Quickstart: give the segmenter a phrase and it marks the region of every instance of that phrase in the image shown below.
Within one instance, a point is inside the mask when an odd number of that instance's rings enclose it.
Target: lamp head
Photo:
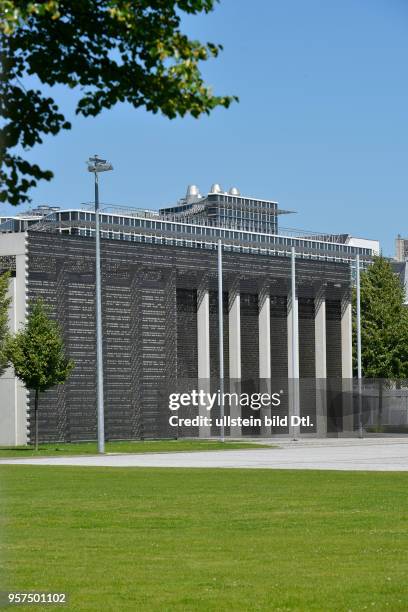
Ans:
[[[88,171],[95,173],[104,172],[109,171],[114,169],[111,163],[107,162],[107,160],[102,159],[97,155],[92,156],[94,157],[90,157],[88,161],[86,162],[88,166]]]

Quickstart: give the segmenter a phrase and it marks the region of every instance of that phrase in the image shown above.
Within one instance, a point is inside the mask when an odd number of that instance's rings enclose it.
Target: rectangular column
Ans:
[[[353,374],[352,367],[352,307],[349,297],[343,299],[342,303],[341,320],[341,356],[342,378],[342,391],[343,399],[342,403],[343,421],[343,433],[350,436],[354,431],[353,395],[353,383],[352,378]]]
[[[230,306],[229,315],[229,344],[230,378],[235,379],[241,379],[241,341],[240,318],[240,294],[236,293]]]
[[[350,301],[345,304],[343,302],[341,321],[341,345],[342,379],[352,379],[352,307]]]
[[[20,234],[1,234],[0,239],[0,257],[5,257],[6,261],[2,261],[2,269],[12,271],[11,277],[9,281],[8,296],[11,300],[8,315],[9,331],[14,332],[18,331],[25,321],[26,315],[27,281],[28,274],[27,265],[27,237],[25,232]],[[0,444],[9,445],[23,445],[27,443],[29,430],[29,394],[22,382],[14,376],[14,370],[10,366],[0,377]]]
[[[289,430],[294,439],[298,438],[300,430],[299,426],[291,424],[291,418],[300,414],[299,399],[299,331],[298,300],[296,290],[295,261],[295,251],[292,246],[291,263],[291,289],[288,298],[288,352],[289,404]]]
[[[298,321],[298,301],[295,297],[294,304],[290,298],[288,301],[288,378],[299,378],[299,345],[298,330],[299,326]],[[294,305],[295,312],[293,316],[292,309]],[[293,327],[293,317],[295,322]],[[295,337],[293,342],[293,332]]]
[[[288,301],[288,372],[289,386],[288,384],[289,400],[288,404],[289,410],[289,430],[292,436],[298,438],[300,428],[291,426],[291,416],[299,416],[299,352],[298,329],[298,301],[296,296],[294,300],[290,299]]]
[[[209,293],[208,289],[204,289],[198,292],[197,311],[197,347],[198,369],[198,382],[199,390],[202,390],[206,393],[210,393],[210,357],[209,312]],[[201,426],[199,429],[199,437],[206,438],[210,437],[211,433],[211,426]],[[200,404],[199,409],[199,415],[205,417],[212,417],[211,412],[204,406]]]
[[[318,437],[326,437],[327,433],[327,399],[326,380],[327,376],[326,353],[326,303],[324,297],[317,297],[315,301],[315,348],[316,404],[316,431]]]
[[[229,301],[229,361],[230,383],[230,393],[236,393],[239,397],[241,386],[241,336],[240,295],[239,291],[233,291]],[[230,411],[231,419],[237,418],[241,416],[241,407],[238,403],[231,400]],[[230,426],[230,437],[241,437],[241,426]]]
[[[271,344],[270,321],[270,299],[269,290],[264,290],[259,296],[259,316],[258,320],[259,338],[259,366],[260,392],[271,394]],[[262,407],[259,412],[262,423],[261,428],[261,436],[268,437],[271,435],[271,427],[265,427],[265,417],[271,418],[271,406],[266,407]]]
[[[263,296],[259,304],[259,376],[263,379],[270,379],[271,373],[271,352],[270,329],[270,298],[269,294]]]

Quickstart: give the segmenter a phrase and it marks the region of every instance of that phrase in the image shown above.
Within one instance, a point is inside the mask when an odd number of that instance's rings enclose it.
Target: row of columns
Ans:
[[[325,435],[327,430],[325,385],[321,382],[327,377],[326,348],[326,304],[324,296],[320,296],[316,299],[315,320],[315,376],[317,380],[316,405],[317,431],[318,435]],[[288,296],[287,328],[288,378],[292,383],[292,390],[289,405],[289,414],[298,414],[299,390],[295,382],[299,380],[299,321],[297,296]],[[208,288],[200,291],[197,313],[198,351],[198,376],[200,387],[209,391],[210,369],[209,297]],[[229,331],[229,377],[233,384],[241,379],[241,331],[240,292],[235,290],[230,298],[228,323]],[[269,382],[272,374],[271,369],[270,299],[269,291],[262,294],[258,315],[259,341],[259,378]],[[342,310],[341,323],[341,344],[342,378],[350,381],[352,377],[352,321],[351,304],[347,303]],[[199,436],[210,437],[209,428],[202,427]],[[239,430],[230,431],[231,436],[241,435]],[[201,414],[209,416],[204,407]],[[264,389],[265,392],[274,392],[270,389]],[[232,406],[231,417],[235,416]],[[294,431],[294,437],[299,432]]]

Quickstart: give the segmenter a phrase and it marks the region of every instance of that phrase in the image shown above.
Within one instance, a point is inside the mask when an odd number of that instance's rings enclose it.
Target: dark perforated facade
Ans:
[[[112,240],[102,240],[103,319],[106,433],[107,439],[132,439],[174,437],[175,433],[168,425],[168,393],[180,386],[191,386],[197,382],[197,309],[203,288],[209,291],[210,322],[209,327],[211,376],[216,386],[219,372],[218,349],[217,251]],[[95,273],[94,240],[85,237],[30,231],[28,235],[28,298],[42,296],[50,305],[63,330],[67,351],[77,364],[66,385],[43,394],[40,415],[40,431],[42,440],[90,440],[96,438],[95,341]],[[229,337],[228,320],[229,297],[233,291],[239,291],[241,303],[241,344],[242,390],[257,390],[259,383],[259,344],[258,313],[261,293],[267,291],[270,296],[271,376],[285,390],[288,383],[287,309],[290,284],[290,258],[223,252],[224,286],[224,354],[226,385],[228,390]],[[327,362],[329,376],[341,376],[340,318],[342,301],[349,298],[350,273],[348,264],[321,261],[299,260],[296,267],[299,296],[300,376],[314,378],[314,299],[323,287],[327,300]],[[198,435],[197,427],[178,431],[177,435]],[[310,397],[311,389],[304,389],[304,398]],[[252,430],[243,432],[251,435],[260,433]],[[280,410],[286,411],[285,399]]]

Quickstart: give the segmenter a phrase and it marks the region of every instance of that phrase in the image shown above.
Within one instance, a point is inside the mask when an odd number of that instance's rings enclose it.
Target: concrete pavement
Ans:
[[[35,465],[112,467],[206,468],[299,469],[377,471],[408,471],[408,438],[333,439],[319,440],[312,439],[295,442],[284,440],[267,440],[272,444],[279,444],[278,448],[247,450],[212,451],[140,454],[110,454],[102,456],[86,456],[52,457],[17,459],[0,459],[0,465]]]

